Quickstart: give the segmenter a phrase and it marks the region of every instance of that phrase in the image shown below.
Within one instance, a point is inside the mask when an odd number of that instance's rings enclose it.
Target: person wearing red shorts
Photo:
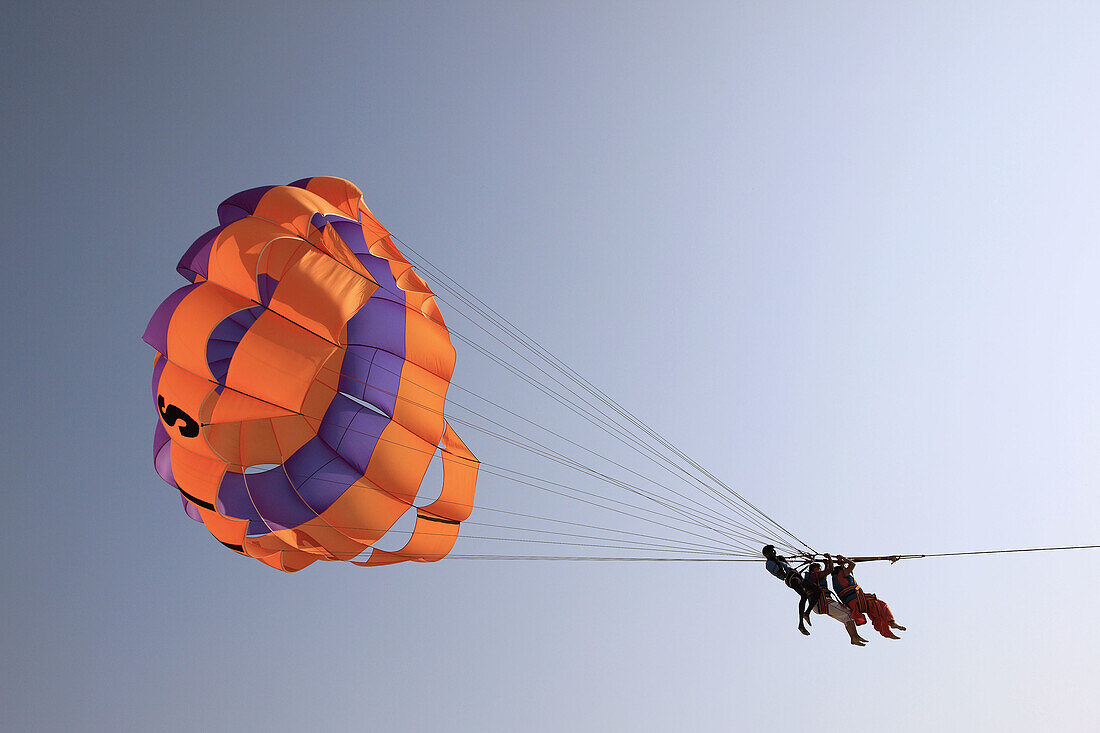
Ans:
[[[841,603],[847,606],[854,622],[857,626],[865,624],[869,616],[875,630],[886,638],[900,639],[892,630],[905,631],[905,627],[897,624],[889,606],[873,594],[868,594],[863,591],[854,578],[852,571],[856,563],[852,560],[838,555],[838,564],[832,572],[832,582],[833,588]]]

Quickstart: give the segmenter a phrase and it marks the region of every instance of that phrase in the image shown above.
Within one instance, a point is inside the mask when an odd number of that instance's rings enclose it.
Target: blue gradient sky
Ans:
[[[0,43],[4,250],[8,276],[0,294],[3,354],[2,675],[0,726],[7,730],[382,730],[529,731],[849,729],[853,717],[870,731],[1091,729],[1099,717],[1096,552],[922,560],[863,568],[861,583],[887,600],[910,630],[904,640],[850,648],[839,625],[822,619],[808,640],[793,630],[793,595],[750,564],[443,563],[366,571],[324,564],[289,577],[227,552],[189,519],[151,468],[150,349],[139,340],[149,314],[181,282],[173,265],[192,239],[215,224],[216,203],[243,188],[326,174],[355,180],[379,220],[816,548],[851,554],[930,552],[1097,543],[1100,523],[1100,304],[1098,88],[1100,12],[1093,3],[394,3],[132,3],[22,3],[7,10]],[[461,353],[457,382],[521,405],[524,397]],[[470,442],[484,459],[494,446]]]

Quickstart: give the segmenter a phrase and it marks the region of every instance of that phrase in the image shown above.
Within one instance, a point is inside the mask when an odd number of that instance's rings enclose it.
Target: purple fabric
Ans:
[[[327,217],[319,212],[315,212],[311,218],[310,223],[312,226],[319,230],[323,230],[329,223]]]
[[[353,344],[348,346],[341,371],[339,391],[364,402],[371,404],[392,417],[396,402],[396,396],[399,388],[402,360],[389,352],[380,351],[372,347]]]
[[[365,468],[360,469],[343,458],[320,437],[315,437],[300,448],[280,466],[260,473],[246,474],[227,472],[218,488],[217,509],[227,516],[250,521],[247,532],[250,536],[262,535],[271,529],[291,529],[321,514],[360,478]],[[358,436],[354,450],[358,451],[369,444],[365,460],[369,460],[374,442]],[[389,421],[366,408],[354,406],[383,421],[382,427]],[[347,421],[354,423],[348,433],[363,425],[353,417]],[[345,402],[354,405],[344,397]]]
[[[361,473],[365,472],[380,435],[391,419],[342,395],[337,394],[322,420],[318,436],[325,444]]]
[[[392,353],[403,359],[405,354],[406,309],[403,305],[378,297],[376,293],[347,323],[347,335],[348,343],[373,347]]]
[[[365,400],[365,394],[371,365],[377,352],[375,348],[352,344],[347,347],[340,373],[338,391],[360,400]]]
[[[166,482],[174,487],[178,488],[172,471],[170,453],[170,438],[162,423],[159,419],[156,424],[154,435],[154,467],[160,477]]]
[[[224,227],[219,226],[205,233],[195,240],[177,264],[177,272],[194,284],[197,274],[207,279],[209,270],[209,257],[213,243]]]
[[[212,338],[207,341],[206,357],[209,364],[218,361],[224,361],[229,360],[239,344],[238,340],[228,341]]]
[[[297,484],[300,496],[318,515],[328,508],[356,482],[362,477],[360,473],[337,454],[333,453],[332,458],[306,480]]]
[[[155,362],[152,379],[152,398],[154,405],[156,405],[159,392],[159,382],[167,360],[165,359],[161,359]]]
[[[266,274],[260,274],[257,279],[257,285],[261,303],[265,306],[268,306],[279,283],[277,279]]]
[[[343,218],[333,221],[333,228],[337,234],[351,250],[354,253],[358,255],[366,255],[370,256],[367,244],[364,237],[361,223],[356,221]]]
[[[388,260],[370,254],[368,244],[365,240],[361,224],[350,220],[342,219],[333,223],[333,227],[340,237],[357,256],[377,284],[391,296],[403,304],[405,300],[404,292],[397,285]]]
[[[228,198],[219,205],[217,212],[219,222],[223,227],[253,214],[259,202],[268,191],[276,187],[272,186],[263,186],[240,192]]]
[[[239,332],[242,336],[256,321],[265,309],[260,306],[253,306],[253,307],[233,312],[225,320],[236,324],[239,328]]]
[[[358,472],[321,439],[315,437],[284,464],[286,474],[297,488],[299,496],[312,510],[319,514],[326,510],[353,484],[360,479],[362,472]]]
[[[180,288],[167,297],[156,310],[148,323],[143,336],[143,340],[159,352],[167,356],[167,329],[172,316],[175,310],[184,297],[198,285],[187,285]]]
[[[379,351],[375,356],[367,382],[367,388],[364,393],[364,400],[379,407],[388,414],[392,416],[394,411],[404,362],[402,358],[392,353],[385,351]]]
[[[246,489],[257,512],[267,526],[274,530],[293,528],[315,517],[315,513],[302,500],[281,466],[261,473],[242,475]]]
[[[202,519],[198,509],[185,498],[181,495],[181,500],[183,504],[184,510],[187,515],[194,520],[201,523]]]
[[[211,372],[219,386],[218,393],[223,389],[232,357],[242,338],[264,310],[261,305],[248,309],[234,312],[225,318],[212,330],[206,346],[206,359]]]
[[[253,536],[267,533],[267,526],[263,521],[252,502],[245,484],[244,475],[227,471],[220,482],[216,502],[217,512],[229,517],[248,520],[249,524],[246,533]]]
[[[296,485],[302,483],[332,459],[335,453],[334,449],[327,445],[321,440],[315,437],[306,443],[284,462],[283,466],[288,475]]]
[[[361,473],[365,472],[382,433],[391,421],[390,418],[364,406],[358,406],[358,410],[354,418],[341,439],[338,449],[339,454],[350,464]]]

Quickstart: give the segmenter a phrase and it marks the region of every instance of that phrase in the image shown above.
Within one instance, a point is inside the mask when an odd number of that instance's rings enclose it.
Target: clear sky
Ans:
[[[754,564],[447,562],[369,570],[324,563],[287,576],[225,550],[189,519],[151,466],[150,350],[139,338],[154,307],[182,282],[173,267],[193,238],[214,225],[216,204],[240,189],[327,174],[354,180],[384,224],[818,550],[850,554],[921,553],[1095,543],[1100,539],[1100,287],[1100,136],[1100,11],[1094,3],[615,3],[18,3],[6,10],[0,37],[0,155],[6,284],[0,291],[3,366],[1,727],[6,730],[787,731],[795,730],[962,731],[1093,730],[1099,716],[1096,551],[915,560],[862,568],[861,584],[890,602],[907,635],[852,648],[839,625],[821,618],[808,640],[794,630],[794,596]],[[521,407],[526,399],[460,347],[456,382]],[[470,438],[483,461],[494,458],[495,444]],[[573,421],[539,413],[556,431],[573,431]]]

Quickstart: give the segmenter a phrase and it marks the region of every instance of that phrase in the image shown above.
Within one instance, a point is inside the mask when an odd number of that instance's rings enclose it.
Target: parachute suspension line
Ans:
[[[596,529],[602,531],[651,538],[667,544],[655,548],[690,552],[713,552],[721,554],[737,554],[730,551],[751,552],[749,548],[741,546],[731,546],[727,542],[725,547],[715,544],[715,539],[642,516],[550,489],[542,485],[517,479],[505,473],[500,473],[490,470],[485,470],[486,466],[493,468],[492,464],[481,464],[482,472],[560,496],[572,499],[622,515],[638,519],[705,540],[709,544],[705,544],[666,537],[659,537],[612,528],[538,517],[487,507],[482,504],[475,505],[475,510],[499,512],[515,516],[527,517],[549,522]],[[581,537],[582,535],[544,530],[531,527],[496,525],[467,521],[462,524],[481,525],[523,531],[557,534],[567,536]],[[562,488],[633,508],[645,513],[667,516],[646,509],[562,485],[556,484]],[[521,542],[526,539],[459,535],[461,539],[501,540]],[[385,438],[379,438],[379,441],[394,444],[416,452],[430,453],[420,448]],[[631,542],[635,545],[653,543],[643,543],[612,537],[595,538],[588,536],[588,538],[620,542]],[[331,525],[336,529],[369,530],[373,528]],[[619,545],[585,545],[593,547],[611,547],[629,550],[631,546]],[[314,475],[313,480],[323,482],[328,480]],[[500,469],[515,474],[510,469]],[[667,517],[671,520],[676,521],[676,517]],[[398,530],[390,530],[399,534]],[[694,548],[705,548],[700,550]]]
[[[589,539],[601,541],[596,543],[478,535],[464,535],[465,540],[512,542],[520,542],[532,544],[632,550],[647,552],[671,552],[675,554],[718,556],[729,556],[735,554],[727,550],[716,549],[696,543],[685,543],[681,541],[612,529],[596,528],[601,530],[650,538],[658,541],[650,542],[613,537],[587,535],[574,532],[558,532],[527,527],[515,527],[508,525],[472,521],[468,520],[463,524],[515,531],[531,532],[575,539]],[[352,530],[381,532],[384,536],[388,534],[401,535],[412,535],[411,531],[399,530],[384,527],[374,528],[348,526],[326,523],[335,530]],[[343,559],[351,559],[362,553],[358,552]],[[413,450],[419,450],[413,446],[403,446]],[[314,476],[314,480],[325,480]],[[422,534],[433,534],[422,530]]]
[[[544,386],[533,381],[524,374],[473,342],[463,336],[452,328],[450,332],[506,369],[568,409],[584,418],[601,430],[614,438],[676,478],[698,484],[705,489],[706,485],[686,472],[682,467],[672,463],[673,467],[685,475],[679,475],[661,463],[652,456],[642,451],[635,445],[624,439],[621,429],[610,429],[593,418],[590,413],[569,403],[553,392],[548,392]],[[797,548],[785,541],[771,540],[773,536],[768,528],[762,525],[756,517],[741,507],[730,506],[728,502],[723,502],[728,508],[733,510],[738,515],[743,517],[748,521],[756,525],[757,529],[755,530],[727,516],[720,517],[719,521],[725,524],[732,525],[753,534],[758,542],[760,538],[768,538],[773,544],[782,545],[796,552],[805,551],[807,546],[796,538],[793,539],[803,547]],[[672,489],[667,489],[674,494],[696,505],[701,506],[698,502]],[[670,462],[666,457],[656,452],[649,446],[642,444],[643,448],[654,453],[658,459]],[[486,399],[456,384],[451,385],[483,400]],[[633,439],[638,440],[635,436],[626,436]],[[617,465],[622,465],[612,461]],[[466,410],[465,406],[460,405]]]
[[[464,336],[452,328],[451,333],[461,340],[522,380],[601,430],[676,478],[696,484],[707,490],[707,485],[689,474],[682,468],[644,443],[638,443],[639,439],[614,425],[608,426],[606,419],[599,415],[595,416],[540,384],[498,357]],[[730,504],[726,500],[720,502],[755,525],[766,534],[770,531],[761,525],[752,515]],[[698,506],[702,506],[699,502],[681,493],[669,488],[669,491],[682,499]],[[720,521],[747,529],[749,529],[728,517],[721,517]],[[669,463],[684,475],[678,474],[660,461]]]
[[[447,556],[446,560],[487,560],[510,561],[568,561],[591,562],[759,562],[755,559],[733,557],[721,558],[641,557],[574,556],[522,555],[492,555],[452,554]]]
[[[463,303],[525,348],[549,364],[559,372],[656,441],[662,446],[726,492],[720,495],[713,486],[694,476],[682,466],[650,446],[612,419],[604,418],[667,462],[672,463],[681,471],[692,478],[706,490],[720,496],[726,505],[734,505],[733,499],[740,503],[740,511],[768,536],[777,530],[788,537],[803,549],[809,549],[809,545],[800,539],[742,496],[721,481],[572,369],[533,339],[490,307],[403,241],[394,236],[401,245],[421,261],[420,269],[432,271],[443,288],[451,293]],[[467,313],[457,309],[473,323],[518,356],[588,405],[596,409],[592,403],[564,385],[492,334]],[[772,527],[766,528],[757,517],[764,518]]]
[[[443,288],[455,295],[462,302],[506,333],[514,340],[539,357],[601,401],[642,429],[668,449],[687,461],[703,474],[724,488],[727,493],[735,497],[756,514],[768,520],[772,525],[802,545],[806,544],[716,478],[623,408],[582,378],[533,339],[529,337],[486,304],[431,263],[404,242],[398,238],[402,245],[424,262],[422,269],[436,271],[440,279],[452,283],[484,307],[483,309],[443,282]],[[457,309],[479,328],[508,349],[594,409],[595,406],[510,347],[478,323],[469,314]],[[705,490],[724,499],[727,505],[731,505],[732,501],[722,496],[711,486],[695,477],[691,477]],[[675,463],[645,443],[635,434],[632,438],[670,463]],[[677,465],[678,469],[691,476],[682,466]],[[610,423],[622,428],[612,419],[607,419]],[[484,309],[491,311],[495,316],[487,314]]]
[[[543,517],[535,515],[481,506],[482,511],[504,514],[540,521],[571,526],[605,531],[636,536],[673,541],[667,538],[649,535],[642,533],[632,532],[624,530],[600,527],[601,526]],[[693,545],[706,548],[713,549],[713,545],[705,545],[697,543],[686,542],[680,541],[684,545]],[[519,530],[528,529],[525,527],[512,527]]]
[[[665,497],[655,496],[641,489],[637,485],[619,480],[576,461],[529,437],[515,432],[487,418],[480,416],[489,422],[517,435],[533,444],[536,448],[521,444],[470,422],[455,418],[454,422],[497,438],[528,451],[559,463],[623,489],[643,496],[684,516],[694,516],[693,522],[731,538],[755,539],[753,535],[745,533],[739,530],[753,531],[737,521],[717,513],[711,508],[693,501],[693,505],[701,507],[702,511],[687,506]],[[632,470],[618,462],[600,455],[584,446],[576,444],[578,448],[604,459],[621,469],[660,488],[682,497],[682,495],[663,484],[649,477]],[[456,401],[454,404],[462,409],[471,411]],[[699,518],[711,520],[710,523],[704,522],[700,523]],[[728,525],[734,529],[724,528],[720,525]]]
[[[452,328],[451,333],[474,349],[544,394],[591,423],[674,476],[700,488],[718,502],[727,508],[737,511],[738,507],[727,497],[719,493],[711,486],[692,474],[681,465],[649,444],[641,437],[602,411],[588,399],[580,395],[504,342],[460,309],[456,308],[457,312],[467,317],[473,325],[548,378],[582,403],[595,412],[591,412],[557,391],[551,386],[540,383],[499,356]]]
[[[606,530],[655,540],[650,542],[620,538],[613,538],[526,527],[522,527],[466,520],[465,524],[476,526],[513,531],[520,531],[564,537],[604,540],[612,540],[622,543],[627,543],[643,547],[650,547],[705,554],[718,554],[729,555],[736,554],[728,550],[719,550],[707,545],[681,542],[677,543],[654,536],[618,530]]]
[[[656,440],[667,449],[671,451],[753,511],[768,520],[773,526],[786,534],[800,544],[809,547],[804,542],[788,531],[769,516],[715,476],[689,456],[659,434],[596,386],[509,322],[509,326],[525,339],[532,343],[542,357],[602,401],[606,405]]]
[[[714,540],[682,528],[676,528],[667,524],[590,500],[581,498],[575,494],[591,496],[604,501],[676,521],[676,518],[630,504],[553,482],[543,480],[543,484],[537,484],[514,477],[526,475],[505,468],[512,476],[486,471],[486,473],[507,479],[515,483],[531,487],[547,493],[567,498],[625,516],[657,524],[672,529],[677,529],[683,533],[704,539]],[[756,552],[746,544],[736,541],[732,543],[726,542],[722,543],[745,552]],[[565,494],[547,487],[547,484],[573,492],[573,494]]]
[[[533,555],[449,555],[447,560],[544,560],[567,561],[597,561],[620,562],[625,561],[656,562],[760,562],[755,558],[730,557],[726,558],[629,557],[556,556]],[[974,551],[863,557],[850,558],[855,561],[862,562],[885,560],[893,562],[900,560],[926,558],[1037,552],[1100,549],[1100,545],[1078,545],[1074,546],[1060,546]]]
[[[712,525],[700,520],[701,515],[696,511],[689,509],[683,509],[673,504],[669,504],[658,497],[619,480],[596,471],[565,457],[558,459],[552,456],[481,428],[472,423],[456,420],[456,422],[490,435],[508,443],[555,461],[580,472],[631,492],[648,499],[680,515],[693,524],[703,529],[721,533],[729,540],[737,541],[738,538],[752,541],[754,538],[736,532],[722,531]],[[725,521],[720,516],[718,521]]]
[[[687,518],[694,524],[709,531],[721,533],[729,539],[755,542],[761,539],[751,529],[725,516],[717,514],[711,508],[690,499],[651,478],[636,472],[621,464],[561,436],[566,441],[660,488],[677,494],[701,509],[696,509],[642,489],[635,484],[622,481],[579,462],[466,406],[452,399],[450,404],[466,411],[489,423],[518,437],[519,441],[469,421],[449,416],[451,422],[466,426],[517,447],[648,499]],[[438,410],[408,399],[409,403],[438,414],[442,414]],[[715,526],[714,522],[731,525],[737,529],[725,530]],[[391,392],[372,386],[374,391],[393,396]],[[520,419],[529,422],[526,418],[517,415]],[[417,385],[429,392],[429,388]],[[350,380],[360,382],[365,384],[364,380]],[[467,390],[462,389],[466,392],[479,396]],[[345,375],[343,379],[351,379]]]

